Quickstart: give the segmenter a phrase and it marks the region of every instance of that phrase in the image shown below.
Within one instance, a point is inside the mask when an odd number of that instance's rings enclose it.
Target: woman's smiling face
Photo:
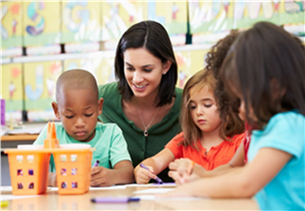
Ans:
[[[163,64],[161,60],[153,55],[147,50],[144,48],[129,48],[123,53],[124,59],[124,72],[127,82],[133,93],[137,97],[149,97],[147,96],[153,97],[153,99],[157,96],[159,87],[163,74],[166,74],[170,67],[170,61]]]

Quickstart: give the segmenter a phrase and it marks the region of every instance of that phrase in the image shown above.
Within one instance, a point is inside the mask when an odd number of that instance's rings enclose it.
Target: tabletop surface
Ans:
[[[150,190],[155,190],[164,189],[175,188],[175,186],[157,185],[128,185],[126,186],[117,186],[117,188],[96,188],[98,189],[92,188],[86,193],[81,195],[59,195],[56,188],[48,188],[47,192],[41,195],[29,196],[14,196],[15,198],[8,199],[5,207],[1,207],[1,210],[258,210],[256,202],[252,199],[220,199],[198,198],[189,197],[183,198],[182,197],[176,198],[156,198],[153,196],[157,193],[149,193]],[[91,202],[91,199],[97,197],[102,197],[105,196],[127,196],[140,197],[140,202],[118,203],[95,203]],[[11,190],[5,190],[1,187],[1,200],[11,196]],[[139,191],[142,193],[135,193],[135,191]]]

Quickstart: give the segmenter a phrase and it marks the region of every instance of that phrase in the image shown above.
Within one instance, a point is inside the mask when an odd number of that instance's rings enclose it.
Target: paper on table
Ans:
[[[41,195],[28,195],[20,196],[16,196],[9,194],[10,195],[2,194],[1,197],[1,201],[12,200],[16,199],[29,198],[34,197],[38,197]]]
[[[152,194],[159,194],[168,192],[174,189],[172,188],[148,188],[148,189],[132,192],[135,194],[144,194],[142,193],[149,194],[147,193]]]
[[[169,201],[187,201],[200,200],[203,198],[197,197],[168,197],[160,198],[162,197],[157,197],[154,195],[137,195],[136,197],[141,199],[139,200],[151,200],[156,201],[160,200],[160,201],[164,200]]]
[[[156,183],[140,184],[136,184],[137,183],[133,184],[126,184],[126,186],[137,187],[149,187],[164,186],[176,186],[176,184],[174,183],[164,183],[160,184]]]
[[[28,134],[39,134],[41,132],[42,128],[43,127],[36,127],[34,128],[26,128],[18,129],[8,130],[4,133],[7,135]]]
[[[112,185],[114,186],[106,187],[91,187],[88,189],[93,190],[105,190],[120,189],[124,189],[127,187],[124,185]]]

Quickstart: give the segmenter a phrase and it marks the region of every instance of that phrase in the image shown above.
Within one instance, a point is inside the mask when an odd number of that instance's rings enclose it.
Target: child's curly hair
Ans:
[[[217,42],[211,49],[207,54],[207,58],[205,60],[207,64],[206,69],[213,72],[214,76],[217,80],[217,86],[214,93],[217,100],[221,118],[225,120],[226,124],[226,129],[227,133],[231,136],[244,132],[244,124],[242,120],[238,117],[239,100],[237,99],[232,100],[231,98],[224,88],[224,84],[219,78],[219,72],[222,64],[226,56],[228,51],[233,43],[240,33],[236,30],[231,30],[231,32],[225,37]]]

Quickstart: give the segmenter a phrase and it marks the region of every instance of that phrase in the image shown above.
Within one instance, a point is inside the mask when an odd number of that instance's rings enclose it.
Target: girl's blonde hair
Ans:
[[[190,100],[191,102],[190,90],[195,87],[195,92],[200,91],[204,86],[208,86],[213,94],[216,87],[217,80],[216,80],[212,71],[208,71],[205,69],[199,71],[192,76],[187,82],[184,87],[183,92],[183,101],[180,118],[181,127],[184,134],[184,139],[181,144],[185,146],[190,146],[198,150],[197,144],[197,140],[203,136],[201,131],[194,122],[191,115],[190,108]],[[223,122],[220,131],[220,136],[225,139],[226,138],[223,126]]]

